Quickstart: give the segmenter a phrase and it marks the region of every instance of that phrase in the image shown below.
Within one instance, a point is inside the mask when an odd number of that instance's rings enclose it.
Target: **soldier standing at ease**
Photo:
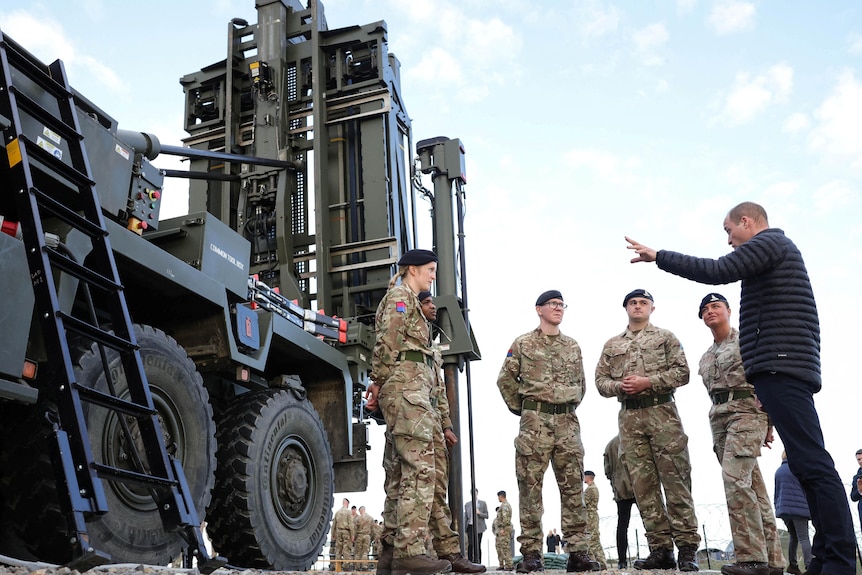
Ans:
[[[356,569],[363,570],[367,568],[368,564],[363,562],[368,559],[371,542],[372,529],[373,525],[373,518],[367,514],[364,506],[360,506],[358,515],[355,520],[354,552],[353,556],[356,561]]]
[[[647,290],[638,289],[626,294],[623,305],[628,316],[628,325],[625,331],[606,342],[596,369],[596,385],[602,396],[618,398],[622,406],[618,417],[621,455],[623,463],[629,471],[639,510],[643,520],[651,553],[646,560],[635,561],[634,567],[638,569],[672,569],[677,567],[673,550],[674,542],[679,550],[678,566],[681,571],[699,571],[696,554],[700,538],[691,493],[691,469],[686,436],[673,398],[674,390],[689,382],[689,369],[680,342],[670,331],[653,326],[649,319],[654,310],[653,297]],[[667,506],[662,496],[662,490],[667,498]]]
[[[738,330],[730,326],[731,311],[725,297],[717,293],[709,293],[700,302],[698,316],[712,332],[714,342],[700,360],[699,371],[713,404],[708,414],[713,437],[714,450],[721,466],[736,563],[723,565],[720,571],[725,575],[782,575],[785,562],[778,537],[775,518],[763,478],[757,462],[761,444],[769,446],[773,438],[767,414],[758,405],[753,385],[746,381],[738,341]]]
[[[511,506],[507,501],[506,492],[501,490],[497,493],[499,504],[495,518],[492,527],[492,531],[495,536],[496,549],[499,563],[499,570],[506,571],[511,571],[513,568],[513,555],[511,546],[511,542],[513,531],[511,520],[512,511]]]
[[[383,414],[392,446],[384,454],[384,467],[387,471],[386,498],[384,505],[384,539],[377,571],[384,575],[427,575],[450,572],[452,568],[450,561],[429,557],[425,548],[434,497],[436,474],[433,442],[439,419],[431,401],[431,393],[436,383],[428,322],[422,314],[417,296],[422,291],[430,290],[436,277],[437,255],[427,250],[409,250],[398,260],[398,271],[377,309],[376,318],[377,337],[372,356],[372,381],[367,390],[367,409],[373,411],[379,406]],[[383,562],[388,550],[392,558],[389,564]]]
[[[601,544],[599,524],[598,505],[600,497],[598,487],[594,484],[595,473],[589,470],[584,472],[584,481],[587,486],[584,492],[584,500],[590,533],[590,552],[599,564],[602,570],[607,570],[607,565],[603,549]]]
[[[618,569],[627,568],[628,550],[628,532],[631,516],[631,510],[636,501],[628,472],[620,459],[619,448],[620,442],[618,434],[606,446],[604,454],[604,466],[605,474],[611,484],[618,515],[616,533],[616,542],[618,553]]]
[[[416,296],[428,330],[434,375],[429,394],[433,420],[432,445],[434,466],[433,493],[427,534],[423,540],[425,552],[430,557],[429,548],[433,550],[438,558],[450,562],[452,571],[460,573],[480,573],[486,570],[485,566],[472,563],[460,553],[460,537],[452,528],[451,514],[447,500],[448,476],[448,448],[456,444],[458,439],[453,430],[446,393],[446,388],[441,376],[442,358],[439,348],[431,342],[430,331],[437,314],[432,295],[429,290],[422,290]],[[402,476],[396,453],[395,438],[387,426],[383,460],[385,475],[385,488],[386,496],[383,513],[384,523],[381,527],[377,575],[390,575],[393,571],[393,544],[396,532],[398,496]],[[369,400],[367,408],[373,410],[377,406]]]
[[[520,416],[520,430],[515,442],[516,475],[519,489],[520,542],[523,559],[516,570],[520,573],[543,570],[542,489],[544,476],[550,461],[560,490],[561,500],[561,528],[568,552],[567,572],[597,570],[600,566],[589,557],[589,534],[583,501],[582,480],[584,450],[580,435],[580,427],[575,411],[585,394],[585,381],[580,348],[574,339],[561,333],[560,326],[566,306],[560,291],[550,290],[541,294],[534,305],[540,323],[536,329],[515,339],[508,353],[498,377],[497,385],[509,410]]]
[[[344,497],[341,509],[336,512],[333,521],[332,529],[335,534],[335,540],[336,546],[334,558],[336,562],[336,570],[343,570],[347,566],[346,562],[352,558],[352,544],[354,533],[354,528],[350,508],[350,503],[348,499]]]

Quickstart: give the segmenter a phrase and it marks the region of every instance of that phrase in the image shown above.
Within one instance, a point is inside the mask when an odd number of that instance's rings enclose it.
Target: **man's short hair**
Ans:
[[[862,449],[860,449],[856,451],[856,455],[858,455],[862,454]]]
[[[731,209],[728,214],[729,220],[735,223],[740,222],[742,217],[745,216],[750,218],[757,222],[762,222],[768,225],[768,219],[767,214],[764,208],[758,204],[753,202],[743,202]]]
[[[497,492],[498,497],[499,496],[506,497],[506,491],[502,490],[501,490]]]

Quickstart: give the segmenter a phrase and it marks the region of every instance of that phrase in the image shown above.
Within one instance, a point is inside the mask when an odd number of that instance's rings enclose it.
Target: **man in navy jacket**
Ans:
[[[842,482],[826,449],[813,396],[821,387],[819,321],[812,288],[800,251],[778,228],[770,228],[765,210],[757,203],[745,202],[731,209],[724,221],[724,230],[734,251],[718,259],[699,258],[665,250],[656,251],[627,237],[628,247],[638,254],[631,262],[655,262],[660,269],[704,284],[726,284],[741,280],[739,343],[747,380],[753,384],[758,398],[770,416],[785,446],[791,470],[799,480],[805,492],[816,532],[812,551],[814,556],[806,575],[855,575],[855,536]]]

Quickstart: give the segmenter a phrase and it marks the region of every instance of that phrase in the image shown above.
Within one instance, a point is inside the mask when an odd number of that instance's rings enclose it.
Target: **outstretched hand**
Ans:
[[[627,236],[624,239],[630,244],[627,249],[635,250],[637,254],[637,257],[630,259],[631,263],[644,262],[654,262],[656,259],[656,250],[653,249],[641,244]]]

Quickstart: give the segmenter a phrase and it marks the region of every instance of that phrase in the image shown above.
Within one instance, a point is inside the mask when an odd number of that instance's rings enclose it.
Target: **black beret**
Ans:
[[[418,266],[424,265],[431,262],[438,262],[438,257],[433,251],[420,249],[414,249],[406,252],[397,263],[398,266],[407,266],[411,265]]]
[[[536,301],[536,306],[540,306],[544,304],[548,301],[552,299],[557,298],[563,301],[563,297],[560,291],[556,290],[548,290],[541,294]]]
[[[430,291],[420,291],[417,297],[420,303],[424,301],[426,299],[432,297],[432,295]]]
[[[728,301],[722,294],[716,293],[709,293],[702,299],[700,305],[698,309],[698,318],[702,319],[703,312],[703,308],[709,303],[718,301],[723,302],[729,307]]]
[[[630,299],[638,297],[642,297],[654,301],[654,299],[650,292],[643,289],[635,289],[627,294],[624,299],[623,306],[624,308]]]
[[[592,471],[587,470],[587,471],[584,472],[584,475],[587,476],[587,475],[595,477],[595,473]]]

